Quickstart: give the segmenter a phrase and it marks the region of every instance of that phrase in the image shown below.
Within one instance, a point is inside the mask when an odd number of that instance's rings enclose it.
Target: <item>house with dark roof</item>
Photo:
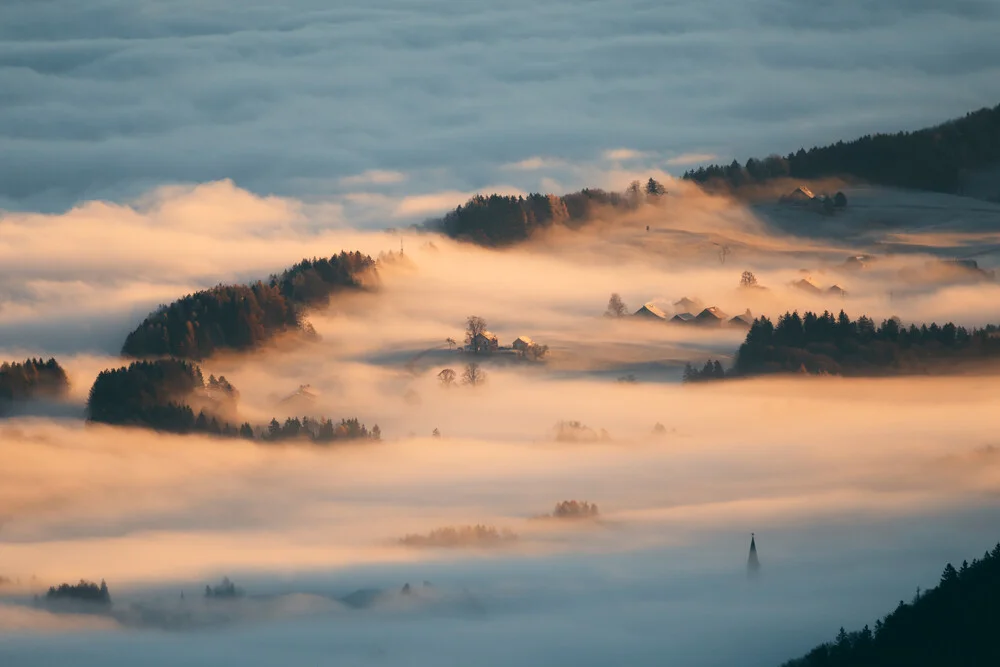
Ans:
[[[702,307],[702,302],[697,299],[691,299],[687,297],[683,297],[681,300],[672,303],[677,313],[693,313],[699,311]]]
[[[647,303],[635,312],[634,316],[653,320],[666,321],[666,313],[651,303]]]
[[[717,307],[711,306],[713,307],[708,307],[701,311],[695,319],[694,322],[700,325],[719,326],[725,322],[729,317]]]

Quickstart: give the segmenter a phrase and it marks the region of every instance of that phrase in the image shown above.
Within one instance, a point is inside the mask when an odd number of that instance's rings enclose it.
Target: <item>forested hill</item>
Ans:
[[[1000,543],[991,552],[984,554],[983,559],[965,563],[958,569],[949,564],[945,567],[938,586],[917,595],[910,605],[901,601],[896,609],[870,628],[866,626],[860,631],[846,632],[842,627],[834,642],[820,645],[801,658],[785,663],[786,667],[993,667],[1000,664],[1000,643],[997,639],[997,630],[1000,626]]]
[[[342,252],[328,259],[304,260],[278,275],[272,275],[267,282],[259,281],[249,285],[222,285],[186,296],[153,312],[127,337],[122,349],[122,355],[137,358],[174,357],[197,360],[206,358],[220,350],[249,350],[282,332],[302,328],[302,309],[325,304],[335,292],[342,290],[357,290],[363,287],[363,274],[374,274],[375,260],[358,252]]]
[[[961,194],[963,176],[966,172],[1000,165],[1000,104],[993,108],[985,108],[936,126],[912,132],[867,135],[852,141],[797,151],[784,157],[773,155],[763,159],[750,158],[743,166],[734,160],[730,165],[713,165],[686,172],[682,178],[709,186],[735,187],[761,183],[778,178],[811,179],[826,177],[849,177],[873,184]]]
[[[632,210],[645,203],[650,203],[666,193],[662,185],[651,178],[644,184],[634,181],[624,193],[612,192],[594,188],[562,195],[532,193],[527,196],[477,195],[447,214],[442,219],[430,221],[426,226],[440,231],[452,238],[490,247],[506,246],[526,240],[535,231],[555,225],[571,227],[581,226],[602,210]]]
[[[69,386],[68,378],[65,371],[53,357],[46,361],[40,359],[28,359],[23,362],[0,362],[0,403],[7,401],[27,400],[38,397],[57,397],[67,393]]]

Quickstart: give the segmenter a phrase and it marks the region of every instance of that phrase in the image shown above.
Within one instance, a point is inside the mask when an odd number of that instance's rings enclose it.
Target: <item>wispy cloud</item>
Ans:
[[[345,186],[380,185],[400,183],[407,180],[407,174],[398,171],[382,170],[369,170],[362,173],[342,178],[339,182]]]
[[[642,159],[648,157],[651,153],[628,148],[619,148],[617,149],[608,150],[603,153],[603,157],[607,160],[612,161],[626,161]]]
[[[666,164],[670,166],[685,166],[707,162],[717,159],[717,155],[710,153],[685,153],[666,160]]]
[[[522,171],[536,171],[545,169],[560,168],[568,166],[568,162],[562,159],[550,157],[535,156],[520,161],[503,165],[502,169]]]

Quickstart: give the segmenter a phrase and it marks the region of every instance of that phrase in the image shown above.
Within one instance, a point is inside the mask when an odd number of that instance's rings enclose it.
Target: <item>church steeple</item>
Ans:
[[[750,546],[747,564],[747,570],[748,576],[754,576],[759,572],[760,568],[756,546],[754,533],[751,533],[751,544]]]

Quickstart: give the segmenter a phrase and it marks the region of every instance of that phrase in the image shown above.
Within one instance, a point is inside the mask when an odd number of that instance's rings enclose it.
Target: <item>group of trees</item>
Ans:
[[[599,189],[587,189],[560,196],[549,194],[532,193],[527,196],[484,195],[478,194],[437,221],[432,221],[431,226],[439,228],[450,237],[487,246],[506,246],[525,240],[535,231],[554,225],[574,227],[583,224],[602,209],[630,210],[666,194],[664,186],[651,178],[644,184],[634,181],[624,193],[609,192]]]
[[[418,547],[486,547],[497,546],[517,540],[517,535],[508,529],[498,529],[492,526],[484,525],[468,525],[464,526],[452,526],[435,529],[426,535],[416,534],[409,534],[400,539],[400,543],[407,546]]]
[[[235,428],[228,424],[222,426],[215,417],[200,411],[197,415],[187,401],[192,394],[205,386],[201,370],[197,365],[177,359],[162,359],[154,361],[136,361],[126,367],[104,370],[97,377],[90,391],[86,405],[88,419],[93,422],[116,425],[139,426],[167,432],[184,433],[199,431],[235,435]]]
[[[45,361],[33,358],[20,362],[3,362],[0,366],[0,404],[4,401],[26,400],[38,397],[58,397],[68,392],[69,384],[67,374],[53,357]]]
[[[107,605],[111,605],[111,597],[107,586],[104,580],[99,584],[81,579],[78,584],[74,585],[64,583],[56,587],[49,587],[44,599],[51,602],[64,601],[77,601]]]
[[[963,562],[959,570],[949,563],[944,569],[938,586],[917,596],[910,604],[900,601],[896,609],[870,628],[866,625],[861,631],[847,632],[842,628],[833,642],[820,645],[801,658],[787,662],[784,667],[939,667],[943,665],[1000,665],[1000,644],[996,640],[996,630],[1000,625],[1000,543],[992,551],[971,563]]]
[[[302,440],[317,443],[328,443],[340,440],[353,440],[362,439],[381,440],[381,429],[376,423],[370,430],[356,418],[342,419],[338,424],[329,418],[317,419],[306,417],[301,419],[289,417],[282,423],[273,418],[265,430],[260,433],[260,439],[269,442],[276,442],[294,440]],[[246,423],[240,428],[240,436],[249,439],[257,438],[256,430]]]
[[[487,374],[478,363],[469,363],[465,367],[460,378],[461,384],[474,387],[484,384],[487,380]],[[447,388],[453,387],[459,378],[458,374],[452,368],[445,368],[437,374],[438,379],[442,387]]]
[[[204,598],[227,599],[233,599],[244,596],[244,591],[236,586],[228,577],[224,577],[222,581],[219,585],[215,586],[206,585],[204,591]]]
[[[303,329],[310,330],[301,317],[302,309],[326,303],[334,292],[343,289],[361,289],[364,275],[374,270],[375,262],[369,256],[356,252],[342,252],[330,258],[305,260],[264,282],[258,281],[249,285],[221,285],[186,296],[168,305],[161,306],[128,335],[122,349],[123,357],[146,358],[169,356],[197,360],[206,358],[220,350],[249,350],[285,331]]]
[[[865,315],[853,320],[842,311],[836,316],[826,311],[821,314],[806,312],[803,317],[796,312],[782,314],[776,325],[766,317],[756,318],[738,351],[733,369],[726,373],[718,361],[708,361],[700,371],[688,364],[684,373],[685,381],[720,379],[725,377],[787,372],[848,375],[877,375],[933,371],[935,366],[1000,357],[1000,328],[993,325],[971,330],[948,323],[942,326],[936,324],[906,327],[896,318],[885,320],[879,325]]]
[[[584,501],[569,500],[557,503],[551,516],[554,518],[569,519],[596,518],[599,514],[599,510],[597,504]]]
[[[859,375],[925,371],[937,363],[953,363],[964,360],[1000,357],[1000,337],[996,326],[970,330],[948,323],[942,326],[936,324],[904,327],[896,318],[885,320],[879,325],[865,315],[853,320],[842,311],[836,317],[827,311],[818,315],[808,311],[802,317],[796,312],[783,314],[775,325],[766,317],[755,320],[737,354],[734,372],[739,375],[795,371],[852,375]]]
[[[218,415],[225,413],[234,413],[239,392],[225,377],[210,376],[208,383],[204,382],[201,370],[196,364],[176,359],[162,359],[154,361],[136,361],[125,367],[101,371],[91,389],[87,403],[87,416],[90,421],[115,425],[138,426],[171,433],[196,433],[268,441],[306,440],[319,443],[356,439],[381,439],[381,432],[377,424],[370,430],[356,418],[344,419],[337,423],[330,419],[288,418],[283,424],[274,419],[265,427],[254,427],[247,421],[238,427]],[[206,406],[196,412],[190,403],[197,399]]]
[[[960,192],[964,172],[991,166],[1000,161],[1000,105],[970,113],[964,117],[918,131],[868,135],[849,142],[839,141],[835,144],[808,150],[801,149],[784,157],[772,155],[762,160],[751,158],[743,166],[734,160],[729,166],[713,165],[686,172],[682,178],[710,186],[721,185],[733,188],[780,178],[810,179],[834,176],[852,177],[876,184],[953,193]]]
[[[716,361],[708,360],[700,370],[688,362],[683,370],[683,381],[686,383],[712,380],[725,378],[727,374],[720,361]]]

